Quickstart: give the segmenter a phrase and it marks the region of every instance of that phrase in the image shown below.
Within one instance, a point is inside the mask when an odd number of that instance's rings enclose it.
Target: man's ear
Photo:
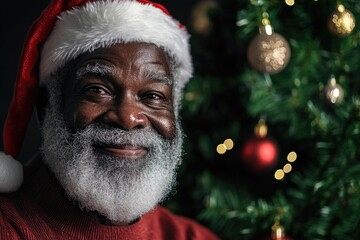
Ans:
[[[44,86],[43,86],[39,88],[38,92],[37,103],[36,101],[37,116],[40,123],[40,127],[42,125],[45,114],[46,107],[48,106],[49,97],[47,88]]]

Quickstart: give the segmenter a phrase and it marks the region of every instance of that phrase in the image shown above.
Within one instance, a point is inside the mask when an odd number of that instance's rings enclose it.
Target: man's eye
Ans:
[[[87,94],[91,94],[106,95],[110,93],[105,89],[101,87],[95,86],[89,86],[87,87],[86,87],[82,90]]]
[[[148,100],[161,100],[166,98],[162,95],[163,94],[158,93],[147,93],[143,95],[143,99]]]

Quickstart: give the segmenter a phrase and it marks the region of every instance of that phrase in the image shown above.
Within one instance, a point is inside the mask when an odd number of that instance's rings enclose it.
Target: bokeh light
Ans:
[[[289,163],[288,163],[284,165],[283,170],[286,174],[287,173],[291,172],[292,168],[292,165]]]
[[[224,144],[226,148],[226,150],[230,150],[234,147],[234,143],[232,139],[226,139],[224,142]]]
[[[219,144],[216,149],[217,153],[222,154],[224,154],[226,151],[227,150],[225,144]]]
[[[285,174],[283,170],[282,169],[278,169],[275,173],[274,176],[276,180],[283,180],[285,176]]]
[[[297,158],[297,156],[296,152],[293,151],[291,152],[287,155],[287,160],[290,162],[295,162]]]

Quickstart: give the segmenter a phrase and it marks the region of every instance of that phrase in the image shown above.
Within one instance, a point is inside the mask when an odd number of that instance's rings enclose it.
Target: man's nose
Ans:
[[[111,108],[104,114],[103,118],[105,123],[108,124],[113,125],[120,128],[124,130],[137,129],[144,128],[148,124],[148,120],[144,112],[141,108],[141,102],[136,101],[135,97],[129,96],[131,97],[124,97],[118,101],[114,101]]]

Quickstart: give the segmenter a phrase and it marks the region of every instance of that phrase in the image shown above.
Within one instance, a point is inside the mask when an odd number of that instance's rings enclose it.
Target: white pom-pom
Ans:
[[[0,152],[0,192],[13,192],[17,190],[21,185],[23,181],[23,168],[22,164],[14,159],[9,155],[4,154],[6,153]]]

